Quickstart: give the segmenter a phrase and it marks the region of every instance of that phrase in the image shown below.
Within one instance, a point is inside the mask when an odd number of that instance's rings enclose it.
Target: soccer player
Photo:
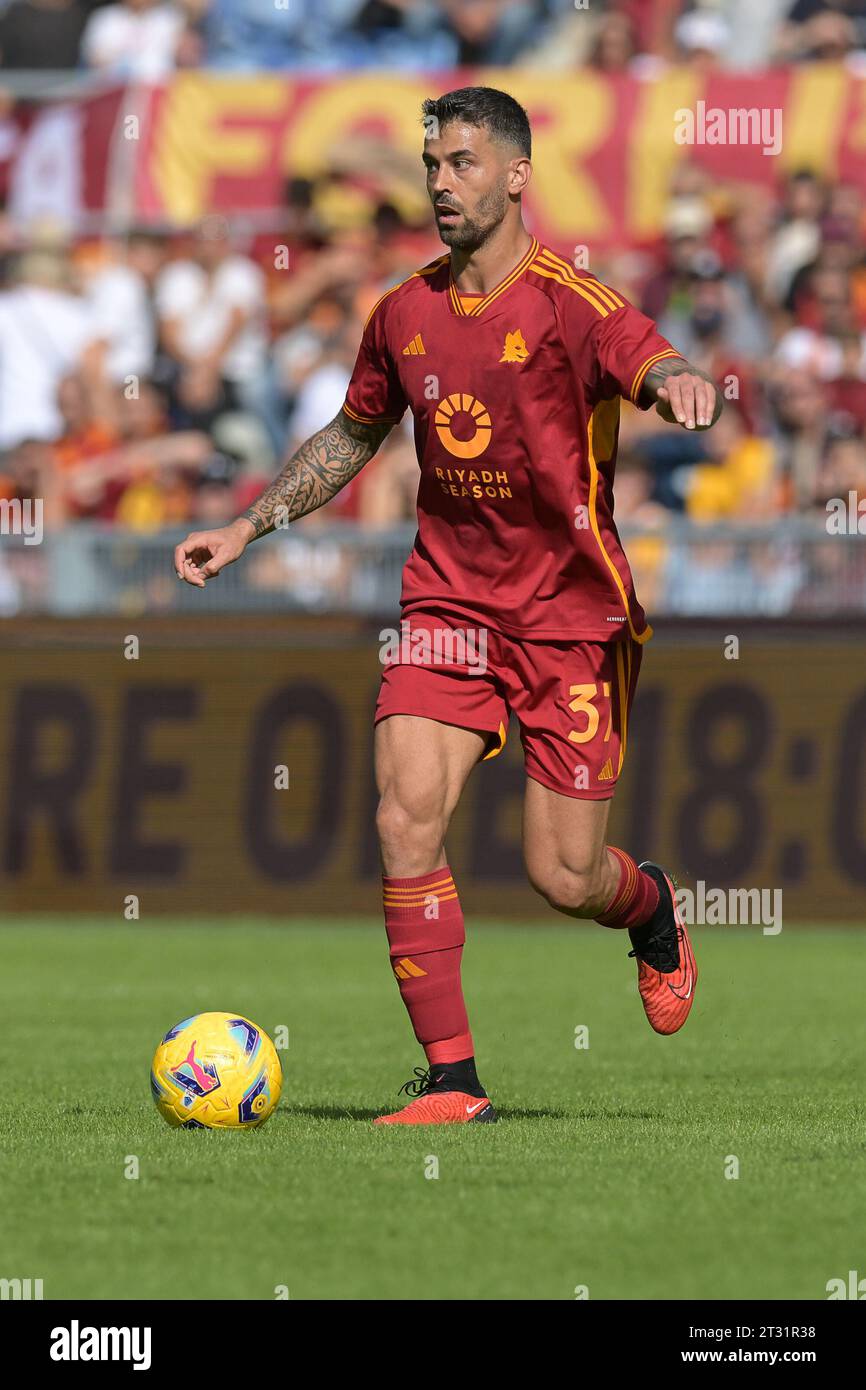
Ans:
[[[697,970],[670,876],[660,867],[605,843],[610,804],[626,751],[628,722],[644,645],[651,635],[613,520],[613,487],[621,397],[687,429],[708,429],[721,414],[721,394],[707,375],[689,364],[623,296],[538,242],[522,223],[521,200],[531,175],[531,136],[526,112],[508,93],[472,86],[425,102],[423,160],[438,233],[449,251],[382,296],[367,320],[345,403],[334,419],[301,446],[243,518],[220,530],[192,533],[174,552],[177,576],[200,587],[243,553],[248,543],[322,506],[358,473],[409,407],[420,469],[417,536],[403,575],[401,640],[383,675],[374,728],[385,922],[393,971],[428,1066],[403,1088],[413,1099],[377,1124],[490,1123],[497,1115],[479,1080],[461,982],[464,918],[444,847],[449,821],[474,765],[502,750],[510,713],[518,720],[525,758],[524,851],[529,881],[556,911],[629,934],[645,1015],[659,1034],[681,1029],[694,999]]]

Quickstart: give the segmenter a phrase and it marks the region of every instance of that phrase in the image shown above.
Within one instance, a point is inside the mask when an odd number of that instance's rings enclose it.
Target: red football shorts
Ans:
[[[642,646],[628,637],[607,642],[527,641],[487,629],[461,625],[460,618],[416,612],[401,622],[398,638],[384,650],[384,670],[375,716],[376,722],[396,714],[415,715],[489,735],[484,759],[496,756],[504,748],[510,713],[519,723],[527,776],[556,792],[579,799],[606,800],[612,796],[626,753],[628,720],[640,666]]]

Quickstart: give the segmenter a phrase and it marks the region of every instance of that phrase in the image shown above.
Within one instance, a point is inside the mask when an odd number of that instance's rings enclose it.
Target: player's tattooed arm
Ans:
[[[671,357],[662,359],[647,372],[640,392],[643,403],[655,403],[659,416],[670,423],[677,423],[688,429],[707,429],[717,422],[722,410],[722,394],[710,376],[684,359]]]
[[[375,454],[392,427],[388,424],[368,424],[354,420],[341,409],[329,424],[305,441],[286,463],[278,476],[244,514],[254,529],[253,540],[318,509],[345,487]]]
[[[212,531],[192,532],[174,551],[175,570],[179,578],[196,587],[204,587],[207,580],[215,577],[228,565],[238,559],[250,542],[318,509],[338,493],[374,455],[392,428],[391,424],[367,424],[354,420],[341,409],[330,423],[303,443],[288,460],[278,475],[244,514],[229,525]]]

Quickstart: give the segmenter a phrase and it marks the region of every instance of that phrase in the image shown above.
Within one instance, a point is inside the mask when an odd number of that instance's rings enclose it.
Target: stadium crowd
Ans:
[[[439,252],[429,226],[406,227],[390,204],[377,205],[362,226],[334,229],[319,220],[315,181],[291,182],[282,231],[240,241],[222,216],[207,217],[190,233],[170,235],[141,228],[120,239],[65,243],[50,226],[32,234],[27,249],[7,252],[0,305],[0,495],[44,496],[53,524],[91,517],[145,530],[230,516],[276,467],[278,458],[333,416],[343,399],[366,312],[382,291]],[[791,177],[778,198],[756,191],[728,198],[692,164],[682,165],[672,189],[664,235],[654,247],[614,255],[592,269],[639,303],[684,354],[713,373],[726,392],[728,407],[715,430],[696,437],[666,430],[654,413],[625,412],[619,473],[619,516],[644,522],[681,510],[698,519],[737,518],[745,521],[823,507],[827,497],[866,490],[866,265],[863,205],[858,191],[803,171]],[[376,461],[333,503],[328,512],[382,527],[411,516],[416,469],[409,428],[399,428]]]
[[[640,70],[668,61],[727,62],[738,66],[812,58],[843,58],[866,48],[866,5],[860,0],[702,0],[611,0],[456,0],[107,0],[7,0],[0,8],[0,58],[5,69],[47,70],[91,69],[126,78],[157,80],[177,68],[201,66],[237,71],[280,70],[331,72],[378,65],[429,70],[472,64],[500,65],[518,62],[554,68],[589,62],[611,71]]]
[[[46,528],[95,520],[150,534],[165,526],[218,525],[246,507],[288,451],[334,415],[343,398],[366,314],[381,293],[442,250],[428,220],[409,226],[391,204],[374,201],[353,220],[331,216],[334,171],[288,181],[279,228],[256,235],[215,214],[189,229],[134,228],[121,237],[71,238],[53,224],[20,229],[0,213],[0,499],[44,498]],[[678,348],[722,383],[728,406],[716,429],[693,436],[667,429],[654,415],[625,407],[617,479],[617,520],[644,532],[635,561],[650,605],[654,580],[669,557],[664,534],[677,516],[750,525],[793,514],[825,521],[828,498],[866,495],[866,216],[859,190],[803,169],[773,191],[721,186],[686,157],[673,177],[663,235],[656,242],[594,260],[589,268],[642,306]],[[59,34],[63,16],[81,47],[57,45],[50,66],[81,61],[120,66],[159,51],[135,26],[164,24],[164,63],[232,60],[205,37],[217,21],[245,36],[234,56],[258,67],[285,62],[271,45],[270,19],[294,24],[300,11],[315,17],[302,39],[343,64],[366,62],[379,42],[420,45],[430,62],[432,35],[449,32],[457,48],[441,60],[506,61],[544,52],[554,27],[562,42],[574,29],[574,7],[489,0],[434,5],[405,0],[323,0],[282,11],[268,0],[200,0],[182,10],[138,0],[95,8],[76,30],[79,0],[13,0],[0,17],[0,48],[7,63],[33,64],[26,33]],[[719,61],[744,7],[734,3],[689,9],[672,1],[627,3],[601,7],[569,58],[617,71],[648,60]],[[373,532],[412,519],[417,469],[407,416],[369,467],[328,507],[324,521],[349,520]],[[792,5],[767,3],[769,51],[795,58],[866,47],[866,4],[798,0]],[[463,47],[472,15],[475,48]],[[316,67],[315,55],[304,49],[303,66]]]

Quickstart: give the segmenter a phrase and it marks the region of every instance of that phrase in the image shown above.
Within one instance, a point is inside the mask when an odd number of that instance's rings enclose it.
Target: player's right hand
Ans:
[[[205,587],[206,581],[217,576],[221,570],[239,558],[254,535],[254,528],[246,518],[240,518],[228,526],[210,531],[193,531],[176,548],[174,554],[175,568],[178,578],[196,587]]]

